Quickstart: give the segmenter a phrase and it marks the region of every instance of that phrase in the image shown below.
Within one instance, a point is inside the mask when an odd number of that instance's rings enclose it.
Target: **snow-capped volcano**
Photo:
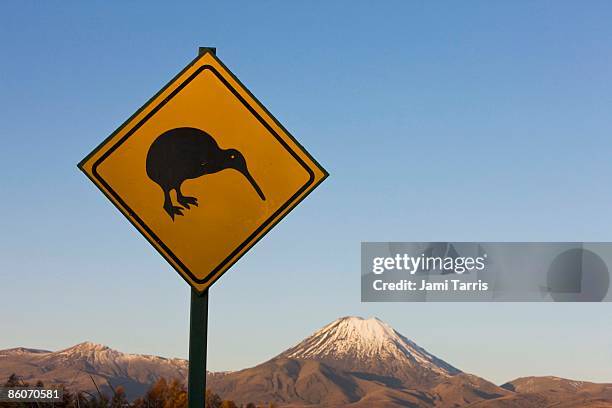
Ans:
[[[442,378],[459,374],[459,370],[428,352],[396,331],[389,325],[376,318],[365,319],[360,317],[344,317],[334,321],[316,332],[295,346],[282,353],[279,357],[306,360],[317,360],[347,371],[375,373],[380,375],[420,382],[429,382],[437,377]]]

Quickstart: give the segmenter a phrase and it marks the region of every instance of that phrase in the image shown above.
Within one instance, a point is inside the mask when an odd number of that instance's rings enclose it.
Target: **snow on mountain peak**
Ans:
[[[61,350],[57,353],[68,355],[72,355],[76,354],[80,355],[91,354],[97,354],[95,353],[114,351],[107,346],[100,344],[86,341],[81,343],[80,343],[63,350]]]
[[[317,331],[296,346],[282,353],[280,357],[300,359],[314,359],[326,361],[346,361],[352,368],[370,364],[393,366],[394,371],[398,365],[422,369],[433,372],[439,375],[454,375],[460,371],[429,353],[394,330],[391,326],[377,318],[373,317],[366,319],[360,317],[348,316],[336,320]]]
[[[100,350],[104,350],[109,349],[109,347],[105,345],[99,343],[95,343],[90,341],[85,341],[83,342],[75,345],[70,348],[73,349],[79,349]]]
[[[342,330],[346,334],[360,339],[361,341],[370,343],[370,345],[375,345],[379,346],[384,344],[385,340],[394,337],[396,334],[393,328],[387,324],[375,317],[365,319],[361,317],[348,316],[348,317],[341,318],[321,330],[323,330],[337,322],[338,324],[338,329]]]

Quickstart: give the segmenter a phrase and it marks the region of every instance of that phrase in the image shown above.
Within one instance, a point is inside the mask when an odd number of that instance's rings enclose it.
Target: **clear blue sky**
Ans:
[[[219,56],[330,172],[332,176],[211,289],[209,369],[240,369],[266,360],[337,317],[345,315],[378,316],[427,349],[461,369],[501,382],[523,375],[552,375],[612,382],[612,304],[360,304],[359,253],[360,241],[551,241],[612,240],[611,132],[612,122],[612,3],[603,1],[441,2],[410,1],[363,2],[347,1],[180,2],[3,2],[0,6],[0,136],[3,144],[0,150],[0,278],[0,348],[23,346],[58,349],[86,340],[105,343],[121,351],[187,357],[189,288],[75,167],[78,161],[118,126],[196,55],[197,46],[217,46]]]

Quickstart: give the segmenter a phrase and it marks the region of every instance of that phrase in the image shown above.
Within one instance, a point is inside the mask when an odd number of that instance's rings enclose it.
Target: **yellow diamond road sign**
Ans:
[[[289,133],[210,51],[197,58],[81,162],[79,167],[164,257],[192,287],[201,292],[213,283],[327,176],[326,172]]]

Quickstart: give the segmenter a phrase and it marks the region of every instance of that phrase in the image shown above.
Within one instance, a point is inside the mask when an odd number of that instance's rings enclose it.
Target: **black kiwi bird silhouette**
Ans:
[[[221,149],[212,136],[200,129],[184,127],[169,130],[160,135],[151,145],[148,151],[146,162],[146,171],[149,178],[162,188],[164,195],[163,208],[174,221],[176,215],[183,216],[183,209],[189,209],[191,205],[198,206],[198,198],[185,196],[181,193],[181,185],[185,180],[198,178],[202,176],[219,172],[228,169],[238,170],[250,183],[261,199],[265,201],[265,196],[257,183],[250,173],[244,156],[236,149]],[[176,190],[176,200],[180,206],[173,205],[170,195],[171,190]]]

